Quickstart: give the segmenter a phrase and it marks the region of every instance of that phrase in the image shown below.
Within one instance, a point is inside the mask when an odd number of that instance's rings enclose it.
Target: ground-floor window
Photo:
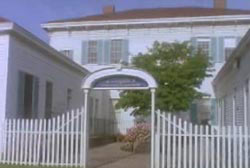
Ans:
[[[24,118],[36,118],[38,113],[38,107],[39,87],[39,79],[36,77],[30,74],[23,72],[20,71],[18,77],[18,101],[17,112],[19,117]]]
[[[48,81],[46,83],[46,89],[45,94],[46,92],[45,101],[45,118],[51,118],[52,114],[53,98],[53,83]]]
[[[71,110],[72,102],[72,89],[67,89],[67,108],[66,106],[67,111],[70,111]]]

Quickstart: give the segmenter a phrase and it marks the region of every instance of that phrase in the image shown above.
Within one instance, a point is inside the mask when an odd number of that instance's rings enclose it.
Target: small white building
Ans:
[[[192,106],[191,120],[195,122],[200,122],[209,118],[211,114],[215,110],[214,106],[215,98],[211,83],[213,79],[240,40],[245,34],[250,27],[250,11],[226,9],[226,0],[215,0],[214,4],[214,8],[194,8],[190,7],[178,8],[139,9],[124,11],[116,11],[113,6],[105,7],[102,14],[92,16],[82,17],[64,20],[54,21],[41,25],[48,32],[50,39],[50,45],[59,51],[64,53],[76,62],[83,65],[90,71],[94,71],[101,68],[115,65],[121,60],[131,63],[132,58],[139,53],[145,53],[152,45],[155,41],[164,42],[177,42],[189,41],[194,47],[203,49],[211,59],[214,71],[211,76],[205,80],[199,89],[209,96],[200,101]],[[121,111],[117,111],[118,117],[130,120],[131,118],[129,113],[124,113]],[[111,93],[111,100],[113,104],[120,98],[117,92]]]
[[[246,35],[241,41],[238,47],[234,51],[231,56],[226,63],[222,68],[216,77],[213,82],[215,93],[217,101],[217,107],[216,124],[226,126],[230,125],[241,126],[250,126],[250,76],[250,30]]]
[[[51,47],[47,44],[36,37],[16,24],[0,17],[0,96],[0,120],[7,118],[49,118],[73,109],[81,108],[83,104],[83,94],[81,88],[82,80],[88,71],[62,54]]]

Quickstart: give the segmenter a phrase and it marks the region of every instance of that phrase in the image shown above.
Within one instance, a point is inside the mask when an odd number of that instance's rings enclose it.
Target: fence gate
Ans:
[[[247,127],[235,126],[231,126],[223,127],[194,125],[185,121],[178,119],[173,115],[170,114],[157,112],[156,114],[157,118],[156,122],[155,145],[155,168],[249,168],[249,155],[250,157],[249,148],[249,133]]]
[[[83,137],[84,133],[84,126],[83,122],[84,117],[84,113],[82,109],[77,110],[69,112],[60,116],[54,118],[48,119],[8,119],[4,121],[3,129],[1,131],[1,146],[0,163],[5,164],[32,165],[61,166],[80,166],[84,165],[83,155],[84,145]]]

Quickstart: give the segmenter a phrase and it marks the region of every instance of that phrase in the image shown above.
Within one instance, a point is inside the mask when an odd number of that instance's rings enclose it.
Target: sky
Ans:
[[[100,14],[104,6],[110,5],[114,5],[117,11],[140,8],[147,8],[170,7],[213,7],[213,0],[0,0],[0,17],[3,17],[15,22],[37,36],[44,41],[48,42],[48,37],[45,31],[41,28],[40,24],[53,20],[78,17],[96,14]],[[250,10],[250,0],[228,0],[228,8],[237,9],[246,9]]]

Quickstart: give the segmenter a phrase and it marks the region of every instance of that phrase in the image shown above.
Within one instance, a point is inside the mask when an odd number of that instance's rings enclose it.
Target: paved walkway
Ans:
[[[121,151],[120,148],[121,144],[119,143],[114,143],[108,145],[92,149],[89,154],[90,154],[89,159],[89,167],[92,168],[149,168],[149,154],[135,154],[128,152]]]

